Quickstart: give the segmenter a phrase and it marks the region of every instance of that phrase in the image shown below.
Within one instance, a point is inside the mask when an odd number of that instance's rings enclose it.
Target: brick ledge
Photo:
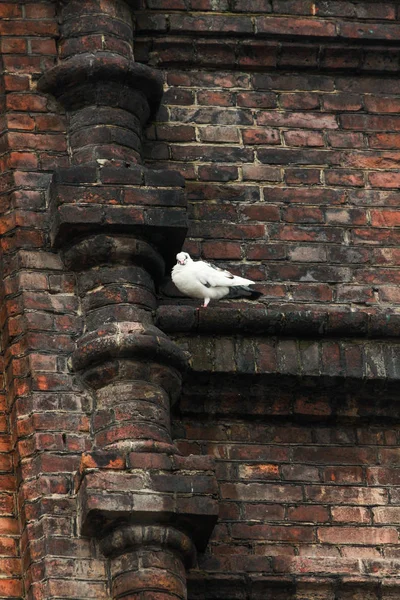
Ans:
[[[262,306],[255,308],[217,308],[197,309],[191,306],[164,305],[159,307],[157,311],[157,326],[166,333],[230,334],[237,335],[301,336],[303,338],[327,337],[354,338],[370,338],[375,339],[400,337],[400,314],[384,312],[376,314],[364,312],[336,311],[288,311],[282,312],[266,309]]]
[[[351,575],[339,577],[335,576],[330,577],[306,573],[295,575],[264,575],[248,573],[239,575],[235,574],[222,574],[214,573],[205,575],[192,570],[188,577],[188,600],[199,600],[205,597],[205,591],[217,600],[229,597],[229,593],[239,600],[244,600],[250,597],[254,600],[264,600],[274,597],[274,593],[278,594],[280,599],[284,593],[286,598],[292,600],[303,598],[303,594],[308,591],[312,594],[322,593],[324,598],[330,596],[329,593],[354,593],[358,592],[393,593],[398,593],[400,582],[398,577],[370,577],[366,575]]]

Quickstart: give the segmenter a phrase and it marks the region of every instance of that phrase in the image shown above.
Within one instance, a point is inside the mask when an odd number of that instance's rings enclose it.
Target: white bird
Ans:
[[[218,300],[224,297],[234,298],[245,297],[252,299],[257,299],[263,294],[252,289],[247,286],[254,284],[252,280],[233,275],[228,271],[204,261],[193,261],[188,253],[184,252],[179,252],[176,257],[178,263],[173,267],[171,276],[174,283],[180,292],[190,297],[203,299],[203,307],[207,307],[211,299]]]

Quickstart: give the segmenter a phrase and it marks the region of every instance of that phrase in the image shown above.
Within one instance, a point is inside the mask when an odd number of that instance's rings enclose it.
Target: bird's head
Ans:
[[[188,253],[184,252],[181,252],[176,255],[177,263],[181,265],[184,265],[191,261],[190,255]]]

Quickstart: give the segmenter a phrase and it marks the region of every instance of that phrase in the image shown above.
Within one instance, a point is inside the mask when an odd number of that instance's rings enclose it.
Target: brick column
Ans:
[[[133,61],[133,27],[131,9],[132,0],[90,0],[83,2],[75,0],[63,0],[60,15],[60,40],[59,47],[61,63],[42,78],[40,87],[49,89],[68,110],[69,124],[69,147],[72,163],[85,164],[93,161],[109,159],[114,164],[129,164],[141,162],[141,146],[143,127],[152,112],[158,108],[162,93],[162,82],[159,73]]]
[[[153,324],[153,314],[157,306],[155,289],[180,248],[186,233],[186,203],[181,175],[151,170],[142,165],[141,146],[144,125],[157,108],[163,92],[159,73],[134,62],[132,51],[132,25],[128,2],[91,0],[87,2],[64,2],[61,13],[61,62],[39,81],[39,89],[55,96],[67,112],[71,166],[55,171],[50,189],[51,237],[53,247],[60,249],[66,270],[75,271],[83,321],[82,332],[69,362],[70,368],[93,393],[92,429],[93,451],[84,454],[76,481],[81,534],[99,539],[104,553],[110,558],[112,598],[160,598],[186,598],[185,567],[192,564],[196,548],[204,549],[217,517],[216,485],[213,464],[208,457],[180,457],[172,441],[170,431],[170,405],[179,397],[182,376],[187,360],[186,354]]]
[[[71,360],[71,366],[75,372],[80,372],[86,384],[94,390],[95,401],[92,419],[92,426],[94,449],[99,450],[177,452],[170,437],[170,403],[176,400],[180,392],[181,374],[185,367],[187,357],[163,333],[152,324],[152,311],[155,307],[154,282],[163,272],[164,266],[163,260],[150,244],[134,237],[105,234],[95,234],[78,242],[64,252],[64,260],[68,267],[77,271],[79,293],[81,297],[86,331],[79,341]]]
[[[131,525],[123,528],[117,529],[104,539],[102,546],[103,552],[107,555],[113,555],[111,562],[112,590],[115,599],[125,597],[128,591],[131,598],[150,599],[156,594],[157,600],[186,599],[186,587],[185,566],[191,566],[195,555],[194,547],[190,539],[183,533],[174,528],[154,526],[141,526]]]

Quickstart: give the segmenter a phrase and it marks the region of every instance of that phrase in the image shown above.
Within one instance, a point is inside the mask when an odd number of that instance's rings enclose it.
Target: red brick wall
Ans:
[[[194,255],[223,262],[258,282],[269,306],[324,304],[390,309],[399,303],[398,242],[399,213],[397,200],[399,147],[398,120],[400,86],[393,75],[397,69],[397,49],[378,45],[394,42],[398,27],[396,3],[380,5],[379,12],[373,3],[335,2],[226,2],[217,8],[225,14],[212,14],[213,2],[192,2],[188,11],[184,2],[148,1],[148,10],[138,18],[137,59],[165,68],[166,93],[157,123],[149,129],[148,158],[158,166],[178,169],[186,176],[191,222],[186,248]],[[366,35],[373,46],[360,46]],[[342,40],[350,46],[339,47]]]
[[[186,178],[191,222],[185,248],[195,256],[219,262],[258,282],[268,308],[283,311],[303,309],[364,311],[369,313],[394,312],[399,301],[398,238],[398,191],[399,137],[397,131],[400,91],[396,78],[398,50],[390,47],[398,30],[398,5],[351,2],[227,2],[223,3],[147,1],[147,11],[137,18],[136,58],[165,69],[165,97],[156,122],[149,128],[148,162],[160,168],[178,169]],[[337,382],[335,392],[323,393],[323,378],[314,390],[298,380],[290,390],[259,383],[259,393],[249,391],[258,379],[226,380],[212,391],[212,379],[199,375],[194,385],[189,380],[174,429],[182,452],[216,456],[221,495],[220,520],[207,551],[199,560],[199,572],[193,572],[190,598],[203,598],[208,588],[201,587],[205,572],[216,597],[220,597],[228,574],[225,597],[250,598],[355,598],[365,582],[371,599],[395,597],[398,592],[380,587],[383,577],[390,578],[398,568],[397,424],[379,423],[379,418],[390,418],[390,410],[381,407],[394,401],[388,389],[379,402],[373,392],[357,393]],[[216,335],[198,356],[199,372],[216,365],[216,371],[234,373],[254,358],[249,346],[239,358],[240,341],[233,354]],[[216,318],[199,315],[198,331],[214,332],[230,326]],[[343,587],[320,583],[327,576],[348,582]],[[175,300],[170,286],[163,302],[189,304],[188,300]],[[334,352],[327,354],[326,361],[334,373]],[[289,583],[295,574],[298,581],[295,592]],[[186,336],[182,346],[194,349]],[[338,364],[345,365],[338,346]],[[278,579],[288,587],[279,592]],[[371,46],[361,43],[369,35]]]
[[[1,316],[3,357],[6,392],[1,398],[0,471],[0,598],[24,597],[30,588],[30,597],[51,597],[48,581],[37,582],[54,574],[67,573],[66,558],[46,563],[44,556],[85,557],[73,537],[72,507],[68,496],[73,486],[73,474],[85,445],[88,418],[83,414],[86,406],[76,396],[65,362],[73,347],[70,337],[78,325],[76,314],[77,300],[72,294],[73,277],[61,273],[61,259],[49,249],[49,219],[47,211],[47,191],[54,166],[68,163],[66,149],[65,118],[55,101],[36,92],[36,83],[39,76],[53,65],[57,57],[56,38],[58,31],[54,2],[0,3],[0,42],[4,71],[1,81],[1,200],[2,306]],[[15,498],[15,477],[11,474],[14,463],[19,492]],[[74,584],[70,582],[68,589],[72,594]],[[7,424],[11,429],[11,439],[7,432]],[[50,533],[50,543],[44,539]],[[61,581],[58,591],[63,594]],[[63,550],[58,549],[64,540]]]
[[[1,358],[2,371],[0,393],[0,598],[12,598],[21,596],[22,591],[21,578],[21,569],[19,547],[19,527],[17,511],[17,499],[16,494],[17,484],[14,469],[12,450],[13,446],[10,432],[6,390],[5,391],[4,362],[4,354]],[[5,312],[4,307],[1,311],[1,326],[4,328]],[[3,304],[4,298],[4,289],[1,285],[0,299]]]
[[[399,304],[398,189],[400,85],[398,81],[399,5],[395,2],[315,2],[300,0],[150,0],[137,11],[136,60],[155,65],[164,72],[165,98],[155,123],[148,128],[147,164],[182,171],[187,181],[190,227],[185,247],[196,257],[216,260],[257,281],[267,307],[281,311],[312,307],[389,313]],[[105,561],[91,539],[78,537],[74,477],[82,452],[90,448],[90,397],[70,373],[67,361],[83,328],[73,274],[64,271],[60,256],[50,248],[47,190],[54,167],[68,165],[65,114],[52,97],[36,92],[37,79],[57,61],[58,27],[54,2],[8,2],[0,2],[0,43],[4,72],[0,80],[0,227],[3,281],[1,319],[4,380],[0,387],[0,598],[109,598]],[[363,413],[364,401],[374,406],[374,390],[360,396],[353,416],[353,398],[362,375],[347,393],[342,380],[327,398],[295,379],[290,391],[264,383],[256,402],[248,399],[248,378],[242,385],[227,376],[213,397],[206,377],[195,395],[188,386],[175,418],[175,434],[183,453],[209,454],[217,457],[221,500],[220,520],[206,554],[200,557],[190,597],[206,597],[202,579],[218,579],[213,597],[266,599],[269,576],[289,587],[280,597],[291,598],[294,573],[300,577],[296,598],[332,598],[332,587],[323,588],[322,579],[332,575],[372,581],[368,591],[370,600],[395,598],[399,591],[382,591],[381,581],[398,573],[398,414],[394,411],[396,392],[379,391],[385,410]],[[273,416],[264,406],[284,406],[288,398],[304,407],[294,415],[284,410]],[[345,393],[349,411],[337,417],[336,408]],[[165,303],[191,303],[186,299],[177,299],[169,286]],[[380,376],[379,366],[364,368],[370,379]],[[356,593],[336,592],[341,600],[356,597]],[[204,398],[212,398],[204,410],[197,407]],[[327,380],[315,377],[320,393]],[[225,594],[223,581],[234,583]],[[220,400],[235,411],[220,409]],[[275,587],[270,598],[279,598]]]
[[[0,326],[3,333],[1,347],[0,422],[0,598],[20,597],[22,593],[21,576],[21,568],[19,548],[19,526],[17,516],[16,482],[12,452],[13,446],[10,428],[7,393],[5,387],[6,382],[5,371],[5,355],[4,350],[6,338],[5,331],[7,315],[5,304],[5,292],[3,282],[0,287]],[[6,130],[7,126],[5,114],[6,106],[6,77],[3,73],[3,63],[0,59],[0,121],[1,125],[0,142],[0,188],[0,200],[3,212],[8,206],[8,199],[5,192],[10,181],[10,174],[7,167],[8,163]],[[0,270],[3,276],[3,267]]]
[[[221,259],[242,273],[260,283],[269,305],[278,303],[351,305],[390,308],[398,303],[398,227],[397,174],[399,137],[396,133],[400,86],[393,80],[382,81],[378,78],[305,74],[228,74],[222,79],[219,73],[191,71],[168,73],[168,122],[154,126],[154,138],[166,140],[157,144],[157,151],[165,157],[171,154],[175,168],[180,168],[187,178],[191,220],[187,249],[207,259]],[[382,97],[375,92],[386,92]]]
[[[393,575],[398,566],[398,519],[400,514],[398,491],[398,425],[366,425],[361,423],[331,424],[314,414],[315,422],[283,421],[281,417],[268,414],[268,398],[259,398],[257,422],[234,418],[224,413],[224,394],[221,390],[215,399],[215,407],[222,406],[219,418],[210,421],[209,415],[202,415],[199,407],[199,396],[191,390],[184,403],[185,419],[175,424],[182,452],[207,453],[217,458],[217,474],[220,483],[220,518],[206,554],[199,559],[199,569],[215,576],[228,573],[247,574],[251,580],[261,574],[273,578],[295,573],[301,579],[312,574],[316,578],[329,575],[351,575],[356,579]],[[312,398],[310,391],[302,390],[303,399],[296,397],[318,413],[327,398]],[[285,413],[285,401],[294,393],[287,390],[281,395],[280,410]],[[231,407],[238,392],[231,392]],[[243,398],[247,397],[244,386],[241,391]],[[279,400],[277,399],[274,407],[277,413]]]

